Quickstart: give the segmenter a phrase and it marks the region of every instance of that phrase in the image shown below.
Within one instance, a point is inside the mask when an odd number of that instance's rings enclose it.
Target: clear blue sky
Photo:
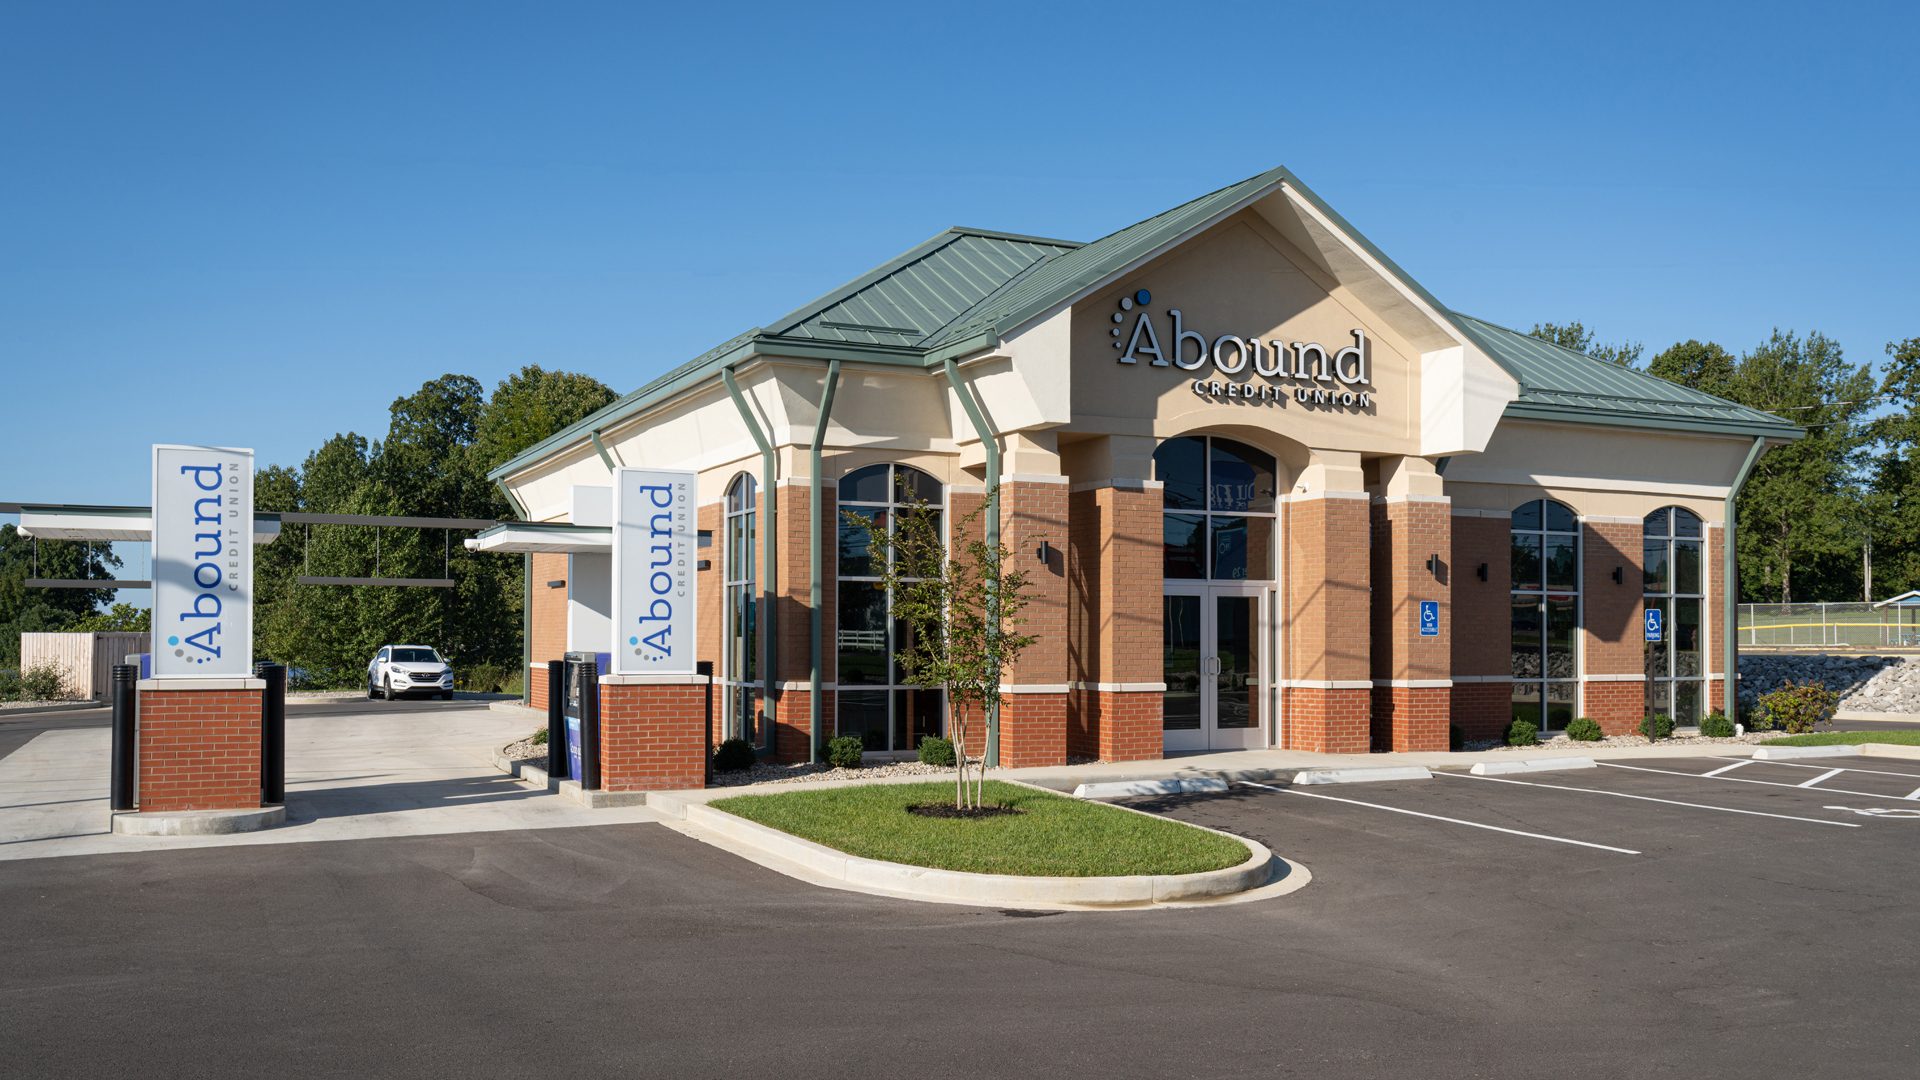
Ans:
[[[0,3],[0,500],[145,503],[152,441],[253,445],[264,462],[295,464],[334,431],[384,432],[389,400],[448,370],[494,382],[526,362],[592,373],[622,392],[732,334],[771,318],[953,223],[1087,240],[1280,162],[1288,165],[1447,304],[1511,326],[1579,318],[1606,340],[1638,339],[1654,350],[1695,335],[1745,350],[1778,325],[1834,335],[1856,361],[1877,361],[1887,340],[1920,334],[1919,96],[1911,72],[1920,23],[1905,5],[1244,4],[778,5],[764,11],[728,4]]]

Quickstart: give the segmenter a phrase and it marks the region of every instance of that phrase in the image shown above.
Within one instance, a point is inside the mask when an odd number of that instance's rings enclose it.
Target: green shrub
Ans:
[[[529,739],[535,745],[546,745],[549,738],[549,733],[548,729],[543,727],[536,730]]]
[[[1516,747],[1532,746],[1538,743],[1538,726],[1532,722],[1523,720],[1514,720],[1505,731],[1505,739],[1508,745]]]
[[[829,742],[827,748],[827,757],[830,764],[838,768],[852,769],[861,767],[864,753],[864,742],[859,736],[838,736]]]
[[[1663,713],[1657,713],[1643,719],[1637,729],[1640,734],[1652,741],[1669,738],[1672,736],[1675,725],[1671,717]]]
[[[1587,717],[1578,717],[1569,723],[1566,729],[1566,734],[1572,741],[1595,742],[1603,740],[1604,732],[1597,722]]]
[[[17,698],[19,690],[19,672],[14,669],[0,669],[0,701],[13,700]]]
[[[22,669],[18,679],[17,699],[25,701],[50,701],[67,699],[70,695],[63,672],[57,667],[50,664],[41,664]]]
[[[474,692],[489,693],[498,692],[506,683],[509,673],[505,666],[483,662],[456,669],[463,689]]]
[[[1839,695],[1818,682],[1796,683],[1789,681],[1776,690],[1760,696],[1758,703],[1760,715],[1766,718],[1769,727],[1777,727],[1792,735],[1813,732],[1817,726],[1831,722],[1839,704]]]
[[[748,770],[755,764],[756,754],[753,745],[743,738],[729,738],[720,743],[714,754],[713,761],[714,770],[720,772],[731,772]]]
[[[920,742],[918,748],[918,757],[920,762],[931,765],[947,767],[955,765],[956,757],[952,742],[946,738],[935,736],[925,736]]]
[[[1704,737],[1713,738],[1732,738],[1735,734],[1735,726],[1733,721],[1722,712],[1714,711],[1702,718],[1699,725],[1700,734]]]

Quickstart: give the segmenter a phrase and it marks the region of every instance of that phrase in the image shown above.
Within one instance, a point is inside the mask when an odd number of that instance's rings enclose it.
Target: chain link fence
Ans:
[[[1738,607],[1739,642],[1742,646],[1816,649],[1839,648],[1874,649],[1920,648],[1920,609],[1891,605],[1879,608],[1864,602],[1837,603],[1743,604]]]

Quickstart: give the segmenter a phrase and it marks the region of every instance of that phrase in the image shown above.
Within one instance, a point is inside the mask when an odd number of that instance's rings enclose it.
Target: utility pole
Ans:
[[[1871,532],[1865,536],[1863,548],[1863,601],[1871,603],[1873,599],[1872,576],[1872,553],[1873,545]]]

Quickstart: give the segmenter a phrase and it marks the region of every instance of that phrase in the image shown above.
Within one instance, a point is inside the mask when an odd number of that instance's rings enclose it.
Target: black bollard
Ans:
[[[548,685],[548,740],[548,757],[547,770],[550,778],[555,781],[567,778],[567,742],[565,718],[566,686],[566,662],[562,660],[547,661]]]
[[[714,664],[710,661],[696,661],[696,673],[704,678],[704,700],[703,723],[704,759],[703,783],[708,786],[712,785],[713,735],[714,704],[713,699],[713,678]]]
[[[136,807],[137,695],[138,666],[122,664],[111,668],[112,737],[110,806],[113,811],[133,811]]]
[[[285,703],[287,670],[285,666],[264,660],[255,666],[256,675],[264,680],[261,719],[261,800],[264,805],[283,804],[285,800]]]
[[[600,786],[600,771],[599,750],[600,742],[598,672],[597,660],[576,661],[580,683],[580,721],[582,756],[582,776],[578,778],[583,790],[597,790]]]

